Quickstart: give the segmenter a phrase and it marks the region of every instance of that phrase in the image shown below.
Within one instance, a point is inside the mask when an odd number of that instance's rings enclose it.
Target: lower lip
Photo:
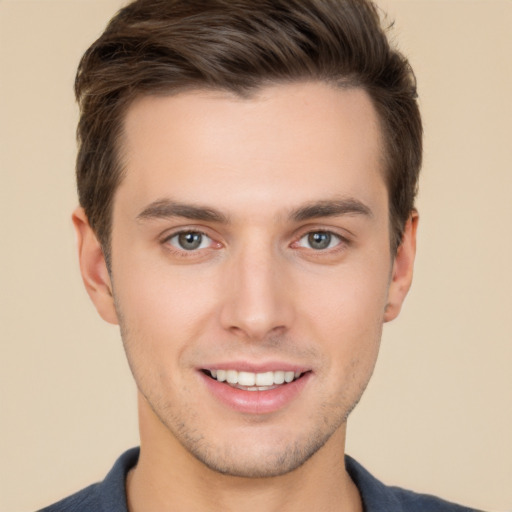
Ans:
[[[232,409],[239,412],[249,414],[266,414],[278,411],[286,406],[290,403],[298,396],[305,386],[311,376],[311,372],[307,372],[297,379],[289,383],[277,386],[276,388],[262,391],[248,391],[232,387],[224,382],[219,382],[203,373],[199,372],[202,378],[209,390],[218,400]]]

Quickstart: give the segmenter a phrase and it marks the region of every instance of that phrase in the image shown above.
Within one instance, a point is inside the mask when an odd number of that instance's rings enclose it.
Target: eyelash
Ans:
[[[313,230],[303,234],[295,243],[298,247],[302,247],[307,249],[311,249],[315,252],[321,253],[326,252],[330,250],[334,250],[340,245],[344,243],[346,244],[347,240],[338,234],[331,231],[325,230]],[[306,240],[311,246],[312,240],[308,239],[315,235],[327,236],[327,247],[319,248],[315,249],[312,247],[305,247],[299,243],[303,240]],[[335,245],[331,245],[333,241],[336,241]]]
[[[188,250],[172,243],[172,240],[181,236],[182,235],[199,235],[204,238],[200,241],[202,246],[205,237],[210,240],[210,245],[215,242],[220,248],[221,244],[214,241],[212,237],[207,234],[199,229],[185,229],[173,233],[163,239],[162,242],[172,253],[180,257],[193,257],[198,255],[206,249],[210,249],[212,247],[201,247],[190,249]]]
[[[173,254],[179,257],[188,258],[198,257],[200,255],[204,255],[205,250],[222,248],[221,242],[216,242],[213,238],[203,231],[199,229],[183,229],[167,236],[162,240],[162,244],[166,246]],[[335,232],[324,229],[312,229],[302,233],[300,237],[290,244],[290,247],[300,250],[311,251],[312,255],[319,256],[336,253],[345,249],[351,243],[349,239]],[[193,248],[188,250],[170,242],[182,235],[199,235],[203,238],[200,243],[201,246],[204,242],[204,237],[210,240],[209,246]],[[330,238],[328,246],[325,248],[315,249],[311,247],[305,247],[299,243],[310,235],[328,235]],[[338,241],[331,248],[332,239]]]

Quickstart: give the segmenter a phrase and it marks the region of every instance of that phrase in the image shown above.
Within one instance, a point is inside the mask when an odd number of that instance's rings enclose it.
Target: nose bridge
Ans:
[[[289,326],[292,315],[292,306],[286,291],[286,274],[280,253],[269,240],[261,236],[246,241],[239,246],[232,256],[228,277],[229,283],[226,283],[228,293],[223,306],[222,317],[224,327],[239,334],[243,334],[246,338],[256,340],[261,339],[272,332],[286,330]]]

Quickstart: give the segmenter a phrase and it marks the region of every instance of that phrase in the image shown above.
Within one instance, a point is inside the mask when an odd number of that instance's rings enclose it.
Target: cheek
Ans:
[[[336,372],[346,374],[355,372],[357,368],[362,375],[370,374],[377,358],[380,342],[388,288],[387,269],[377,272],[370,271],[370,266],[358,272],[350,271],[334,274],[328,279],[324,279],[322,288],[310,283],[302,289],[302,306],[298,316],[303,319],[307,319],[309,326],[302,326],[309,331],[312,339],[321,340],[325,351],[330,355],[328,364],[337,366]]]
[[[388,282],[387,269],[375,270],[370,265],[358,269],[350,268],[344,269],[310,281],[303,277],[300,292],[303,298],[303,309],[310,312],[310,316],[319,319],[325,327],[329,326],[331,329],[345,331],[349,330],[364,331],[368,327],[378,324],[382,324],[387,298]]]
[[[159,356],[163,357],[171,344],[174,352],[191,341],[197,339],[199,331],[205,327],[215,304],[215,291],[208,279],[192,275],[188,272],[172,270],[168,267],[146,267],[133,264],[118,268],[113,277],[117,308],[125,328],[130,334],[130,339],[143,340],[145,344],[150,345],[155,353],[160,352]],[[129,268],[138,270],[130,272]]]

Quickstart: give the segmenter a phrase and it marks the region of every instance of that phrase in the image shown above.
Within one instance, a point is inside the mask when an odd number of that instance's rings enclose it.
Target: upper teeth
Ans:
[[[243,371],[231,370],[217,370],[213,369],[209,370],[213,378],[221,382],[227,381],[230,384],[236,384],[244,386],[269,386],[292,382],[296,378],[298,378],[301,374],[300,372],[286,371],[271,371],[260,373],[255,373]]]

